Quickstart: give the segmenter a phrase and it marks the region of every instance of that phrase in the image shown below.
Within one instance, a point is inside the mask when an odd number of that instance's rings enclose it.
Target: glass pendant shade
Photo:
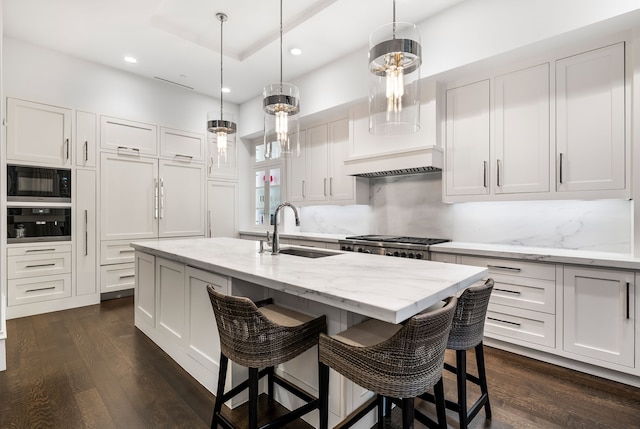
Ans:
[[[376,135],[384,135],[407,134],[417,132],[420,128],[420,85],[421,47],[420,32],[414,24],[399,22],[393,22],[377,29],[370,37],[369,52],[369,132]]]
[[[230,146],[235,144],[235,138],[237,129],[236,124],[233,120],[234,118],[232,114],[226,113],[220,114],[220,112],[208,112],[207,129],[210,134],[211,132],[212,141],[216,144],[217,152],[217,166],[226,165],[228,161],[227,153],[230,148]],[[226,119],[218,119],[216,118],[218,114]]]
[[[273,159],[281,155],[286,157],[295,156],[299,156],[300,152],[299,133],[299,91],[297,87],[293,85],[285,83],[274,83],[264,87],[263,94],[264,126],[264,139],[265,157]]]

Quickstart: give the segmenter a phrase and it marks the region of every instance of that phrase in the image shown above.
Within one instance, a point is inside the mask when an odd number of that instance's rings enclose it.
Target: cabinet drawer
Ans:
[[[153,125],[109,117],[101,116],[101,135],[101,147],[105,149],[117,150],[119,152],[135,155],[146,154],[157,155],[157,127]]]
[[[71,273],[71,253],[47,253],[45,254],[40,254],[17,256],[8,256],[7,261],[7,269],[8,279],[13,279]]]
[[[101,241],[100,264],[103,265],[126,263],[133,263],[135,251],[130,245],[131,241],[127,240],[123,241]]]
[[[61,298],[66,298],[71,296],[71,274],[60,274],[58,275],[46,276],[31,278],[8,280],[8,305],[10,306],[51,300]]]
[[[516,277],[517,276],[504,276],[496,274],[492,277],[495,283],[491,296],[490,302],[513,307],[543,312],[551,314],[555,314],[555,292],[556,288],[555,281]]]
[[[553,348],[555,347],[555,315],[510,307],[489,303],[485,325],[485,334],[489,337],[506,340],[505,337],[527,343],[532,343]]]
[[[127,263],[125,264],[121,264],[105,266],[101,266],[101,293],[116,291],[127,289],[133,289],[135,285],[135,263]]]
[[[555,281],[556,276],[555,269],[555,265],[542,263],[526,262],[515,260],[486,258],[470,256],[461,256],[460,263],[465,265],[482,266],[488,267],[490,277],[494,278],[495,275],[508,275],[545,280],[551,280]]]
[[[71,252],[72,248],[71,244],[51,243],[44,246],[29,246],[27,247],[9,246],[7,250],[7,256],[34,255],[49,253]]]
[[[441,253],[437,253],[431,252],[431,256],[430,260],[439,262],[452,263],[457,263],[457,255],[453,254]]]
[[[174,159],[186,161],[203,161],[205,157],[204,153],[205,147],[205,136],[202,134],[176,130],[160,127],[160,155],[164,157],[170,157]]]

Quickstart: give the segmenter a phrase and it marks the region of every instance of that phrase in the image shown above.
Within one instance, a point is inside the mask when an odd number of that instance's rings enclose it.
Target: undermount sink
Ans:
[[[341,253],[324,251],[316,249],[287,248],[283,248],[285,249],[281,249],[279,253],[310,258],[318,258],[340,254]]]

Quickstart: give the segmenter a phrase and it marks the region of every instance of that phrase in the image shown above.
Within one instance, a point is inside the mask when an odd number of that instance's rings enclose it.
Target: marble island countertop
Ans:
[[[193,267],[250,282],[367,316],[395,323],[402,321],[439,301],[464,289],[487,275],[486,268],[363,254],[322,249],[335,255],[315,259],[283,254],[273,255],[268,251],[259,254],[259,242],[229,238],[196,238],[191,239],[146,241],[131,243],[135,249],[152,255],[180,262]],[[283,245],[283,249],[297,246]]]
[[[510,245],[457,242],[449,242],[430,246],[433,252],[460,254],[476,256],[530,260],[541,262],[571,264],[623,269],[640,270],[640,259],[629,254],[553,248],[533,247]]]

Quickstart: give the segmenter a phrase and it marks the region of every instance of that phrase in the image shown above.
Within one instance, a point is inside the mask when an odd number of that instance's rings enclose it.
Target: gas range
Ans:
[[[340,246],[342,251],[351,251],[363,253],[418,259],[429,260],[429,245],[451,241],[448,239],[383,235],[362,235],[360,236],[351,236],[339,241]]]

